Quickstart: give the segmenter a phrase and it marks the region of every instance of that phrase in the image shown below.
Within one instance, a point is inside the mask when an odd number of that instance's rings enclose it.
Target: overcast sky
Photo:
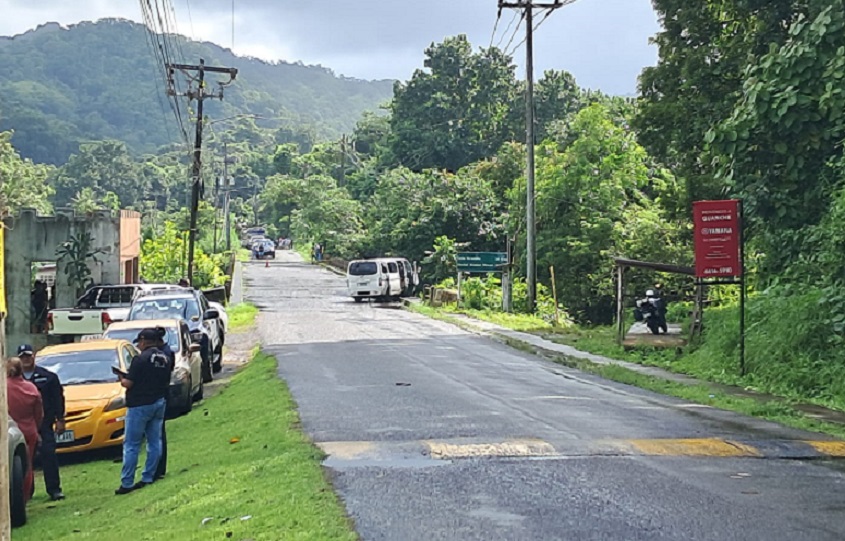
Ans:
[[[422,63],[424,48],[450,35],[466,33],[475,46],[490,45],[497,9],[497,0],[235,0],[234,49],[236,53],[270,60],[301,61],[307,64],[320,64],[346,76],[370,79],[380,78],[407,79]],[[635,93],[637,77],[643,67],[656,63],[656,49],[647,42],[660,28],[649,0],[579,0],[554,13],[537,31],[535,43],[537,72],[547,69],[564,69],[573,73],[581,86],[600,89],[613,94]],[[69,24],[106,17],[121,17],[138,21],[141,17],[139,3],[133,0],[0,0],[0,35],[16,35],[47,21]],[[226,47],[232,46],[232,0],[171,0],[177,17],[178,31],[194,39],[212,41]],[[494,43],[507,44],[513,31],[504,33],[515,12],[505,9]],[[523,46],[515,53],[519,64],[523,65],[524,51]],[[525,32],[520,32],[510,47],[521,42]]]

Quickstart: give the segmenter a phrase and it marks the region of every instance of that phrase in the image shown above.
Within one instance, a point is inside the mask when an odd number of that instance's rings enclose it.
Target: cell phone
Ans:
[[[111,366],[111,371],[116,375],[120,377],[126,377],[128,374],[119,368],[115,366]]]

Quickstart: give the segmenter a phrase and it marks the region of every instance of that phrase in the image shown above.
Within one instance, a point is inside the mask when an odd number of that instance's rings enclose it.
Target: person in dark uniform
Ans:
[[[16,349],[23,368],[23,377],[37,387],[42,397],[44,416],[39,431],[41,440],[39,451],[47,493],[53,501],[61,500],[65,498],[61,488],[58,459],[56,453],[56,434],[62,434],[65,430],[65,400],[62,386],[58,376],[54,373],[42,367],[37,366],[33,347],[28,344],[23,344]]]
[[[166,475],[167,463],[167,448],[166,425],[166,416],[162,423],[162,452],[155,475],[155,480],[159,480]],[[172,373],[175,367],[175,354],[170,347],[169,343],[165,339],[167,335],[167,331],[161,327],[157,327],[156,330],[159,334],[159,338],[156,346],[167,356],[170,362],[170,372]],[[169,401],[169,394],[165,399]]]
[[[120,487],[115,490],[115,494],[122,495],[144,487],[154,482],[156,470],[161,454],[161,432],[170,380],[170,360],[156,345],[160,339],[160,332],[153,328],[148,328],[139,332],[136,342],[141,353],[132,360],[128,373],[116,372],[122,385],[126,390],[126,406],[125,433],[123,449],[123,462]],[[142,443],[145,437],[147,442],[147,454],[141,480],[135,483],[136,469]]]

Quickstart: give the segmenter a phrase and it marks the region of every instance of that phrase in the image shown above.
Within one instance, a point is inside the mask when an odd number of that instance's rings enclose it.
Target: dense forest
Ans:
[[[105,19],[95,23],[85,22],[65,28],[53,23],[14,37],[0,37],[0,131],[14,129],[13,143],[22,155],[37,162],[58,165],[64,163],[81,142],[106,139],[121,140],[134,154],[149,153],[179,140],[178,130],[166,99],[160,67],[156,66],[144,26],[127,20]],[[239,68],[238,83],[227,89],[223,102],[207,101],[207,115],[220,118],[242,113],[253,113],[263,118],[259,122],[267,128],[307,126],[318,139],[331,138],[351,129],[363,111],[376,109],[390,98],[392,81],[365,81],[339,77],[326,68],[284,62],[274,63],[236,56],[229,50],[211,43],[194,41],[180,36],[172,36],[173,47],[181,53],[178,61],[195,64],[202,56],[207,64]]]
[[[722,308],[711,310],[703,341],[691,349],[687,370],[711,379],[839,405],[845,403],[845,240],[845,0],[707,0],[704,7],[677,0],[653,1],[665,27],[655,38],[660,53],[658,65],[642,72],[638,99],[624,99],[580,88],[569,73],[554,70],[541,75],[536,86],[538,263],[541,283],[551,286],[549,267],[555,266],[558,298],[571,319],[585,326],[608,323],[613,317],[613,255],[687,265],[692,262],[691,204],[699,199],[741,197],[747,209],[749,286],[748,376],[735,369],[738,344],[735,287],[710,290]],[[350,136],[317,141],[306,125],[266,126],[244,118],[213,131],[207,141],[203,232],[212,229],[223,145],[236,160],[229,170],[235,181],[233,211],[241,224],[264,223],[277,235],[292,235],[299,243],[324,242],[327,253],[344,258],[395,254],[421,261],[429,284],[453,276],[450,257],[457,250],[502,250],[510,237],[524,265],[524,83],[517,78],[513,59],[496,47],[475,49],[463,35],[432,44],[425,52],[425,63],[409,80],[395,83],[386,113],[358,115]],[[58,167],[30,163],[13,137],[0,138],[0,172],[5,178],[0,194],[13,209],[22,204],[123,205],[145,210],[148,231],[171,234],[183,226],[188,156],[176,148],[141,157],[131,139],[91,141],[68,148],[69,159]],[[690,287],[688,278],[637,274],[631,288],[644,289],[659,279],[669,291]],[[479,295],[478,308],[495,310],[496,295]],[[479,284],[488,293],[495,290],[494,280]],[[205,250],[215,251],[210,238],[202,239]],[[548,297],[541,294],[541,309],[549,311]]]

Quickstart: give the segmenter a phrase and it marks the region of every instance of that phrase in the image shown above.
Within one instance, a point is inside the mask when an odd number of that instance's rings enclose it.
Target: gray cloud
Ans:
[[[407,79],[421,64],[425,47],[448,36],[464,32],[476,46],[488,46],[496,17],[496,0],[421,0],[417,2],[394,0],[312,0],[304,2],[291,0],[235,0],[235,52],[272,60],[302,61],[308,64],[321,64],[349,77]],[[582,86],[601,89],[609,93],[624,94],[635,92],[638,72],[656,61],[656,51],[647,40],[659,30],[658,22],[649,0],[580,0],[552,14],[538,31],[536,37],[536,70],[564,69],[572,72]],[[0,0],[0,34],[8,35],[22,32],[40,23],[54,21],[66,24],[108,16],[141,19],[137,2],[100,0],[40,0]],[[189,20],[186,0],[173,0],[181,33],[227,46],[231,44],[231,0],[192,0]],[[511,38],[503,33],[514,12],[505,9],[494,44],[503,39],[502,46]],[[515,55],[518,65],[523,63],[524,49],[519,49]],[[512,45],[521,41],[524,33],[520,32]]]

